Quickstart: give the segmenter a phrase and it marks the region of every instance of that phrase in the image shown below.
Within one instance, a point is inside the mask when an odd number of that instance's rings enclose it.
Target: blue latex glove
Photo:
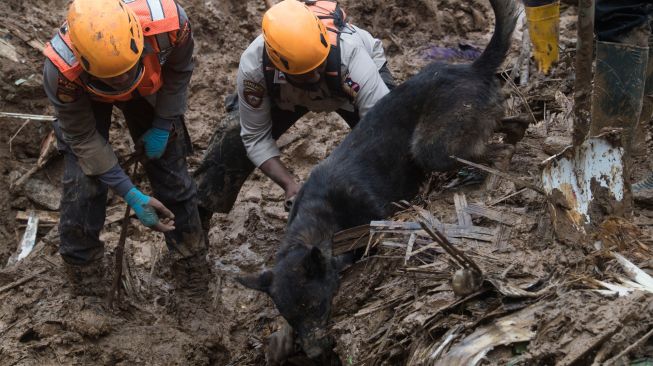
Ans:
[[[148,205],[151,198],[143,193],[135,187],[130,189],[124,197],[124,198],[128,205],[132,208],[139,219],[144,226],[149,227],[155,226],[159,221],[158,216],[154,208]]]
[[[152,127],[143,135],[142,139],[144,146],[146,156],[150,159],[159,159],[164,154],[168,140],[170,135],[170,131],[156,127]]]

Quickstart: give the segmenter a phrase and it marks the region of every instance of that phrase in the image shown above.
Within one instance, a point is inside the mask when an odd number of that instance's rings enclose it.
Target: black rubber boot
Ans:
[[[592,120],[590,128],[590,135],[594,136],[600,133],[603,128],[610,127],[623,128],[622,142],[626,158],[630,156],[632,141],[642,111],[649,48],[622,43],[604,42],[597,42],[596,51],[596,70],[594,80],[594,87],[592,95]]]

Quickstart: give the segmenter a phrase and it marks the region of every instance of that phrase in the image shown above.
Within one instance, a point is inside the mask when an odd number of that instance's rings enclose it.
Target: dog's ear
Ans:
[[[272,271],[264,271],[258,274],[240,276],[236,277],[236,281],[248,288],[264,292],[269,294],[270,287],[272,284],[274,276]]]

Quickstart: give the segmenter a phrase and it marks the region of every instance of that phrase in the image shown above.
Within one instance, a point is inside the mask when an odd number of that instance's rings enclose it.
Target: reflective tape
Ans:
[[[147,3],[150,10],[152,22],[153,21],[161,20],[165,18],[165,16],[162,4],[160,0],[147,0]]]
[[[58,33],[51,39],[51,44],[56,53],[70,66],[76,63],[76,59],[72,51]]]

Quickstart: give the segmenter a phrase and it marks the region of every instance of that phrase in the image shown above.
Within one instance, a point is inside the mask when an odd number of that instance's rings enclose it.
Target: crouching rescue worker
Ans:
[[[196,172],[200,210],[205,227],[213,212],[230,212],[242,185],[255,167],[259,168],[285,191],[286,205],[289,205],[301,186],[281,161],[276,140],[307,112],[337,112],[352,129],[378,100],[388,93],[395,83],[388,69],[381,41],[372,37],[368,32],[348,23],[345,13],[335,1],[308,1],[284,0],[271,7],[264,15],[262,23],[263,32],[249,46],[241,56],[237,78],[237,101],[231,100],[232,114],[215,134],[200,166]],[[234,113],[239,113],[239,118],[234,118]]]
[[[99,295],[107,290],[103,242],[99,238],[104,223],[108,188],[124,199],[144,226],[164,233],[175,280],[182,284],[198,284],[198,279],[207,280],[206,247],[197,209],[195,185],[188,173],[186,160],[191,148],[183,117],[186,107],[188,85],[193,71],[193,41],[189,21],[183,9],[172,0],[74,0],[70,6],[66,21],[45,48],[44,85],[47,96],[55,108],[57,119],[54,123],[59,148],[65,158],[60,224],[60,252],[74,289],[80,294]],[[136,187],[121,166],[109,142],[109,130],[114,105],[122,110],[130,134],[135,144],[143,147],[146,160],[143,164],[154,194],[150,197]]]

